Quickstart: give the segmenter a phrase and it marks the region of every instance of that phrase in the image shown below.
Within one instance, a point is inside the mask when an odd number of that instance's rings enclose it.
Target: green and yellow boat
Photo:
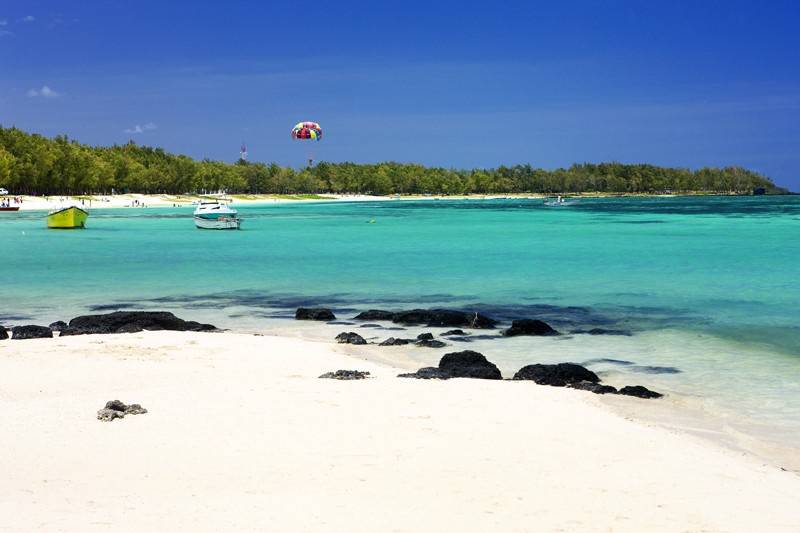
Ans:
[[[89,216],[87,212],[80,208],[75,206],[71,206],[54,210],[49,213],[47,217],[47,224],[48,228],[57,229],[81,229],[85,228],[86,221]]]

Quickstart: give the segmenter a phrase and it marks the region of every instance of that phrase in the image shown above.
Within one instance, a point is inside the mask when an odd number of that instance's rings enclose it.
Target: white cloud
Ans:
[[[8,25],[8,21],[5,19],[0,19],[0,26],[6,26]]]
[[[29,15],[24,17],[20,20],[23,22],[29,23],[35,21],[35,17],[31,15]]]
[[[10,31],[2,30],[0,30],[0,38],[5,37],[9,37],[14,36],[14,33]]]
[[[40,89],[30,89],[27,93],[27,97],[35,97],[52,98],[56,98],[60,96],[60,94],[49,87],[50,86],[45,85]]]
[[[140,134],[149,131],[157,129],[157,125],[151,122],[142,125],[136,124],[133,128],[128,128],[122,131],[125,133],[134,134]]]

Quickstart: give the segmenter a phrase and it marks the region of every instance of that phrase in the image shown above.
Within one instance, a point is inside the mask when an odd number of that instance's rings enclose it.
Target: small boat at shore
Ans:
[[[47,227],[53,229],[84,229],[89,215],[86,211],[76,206],[69,206],[56,209],[48,213],[47,218]]]
[[[194,212],[194,221],[197,228],[202,229],[239,229],[242,221],[238,216],[238,212],[226,204],[219,201],[214,200],[200,202]]]
[[[18,206],[0,206],[0,212],[15,212],[19,210],[21,208]]]

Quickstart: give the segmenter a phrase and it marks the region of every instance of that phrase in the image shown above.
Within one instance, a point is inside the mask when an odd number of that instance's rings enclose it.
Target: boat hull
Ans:
[[[81,229],[85,228],[86,221],[88,217],[88,213],[80,208],[74,206],[55,211],[47,215],[47,227],[53,229]]]
[[[241,219],[230,217],[221,217],[213,219],[210,218],[194,217],[194,221],[197,228],[202,229],[216,229],[218,230],[231,229],[235,230],[240,228],[241,223]]]
[[[19,207],[17,206],[13,206],[15,207],[0,207],[0,212],[15,212],[19,210]]]

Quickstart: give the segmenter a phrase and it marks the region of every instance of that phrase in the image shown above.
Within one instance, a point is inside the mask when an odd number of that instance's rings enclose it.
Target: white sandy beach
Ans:
[[[0,531],[610,531],[796,531],[800,529],[799,476],[699,438],[625,418],[609,410],[595,394],[523,383],[456,379],[442,382],[396,379],[399,369],[353,357],[371,347],[344,347],[295,339],[226,333],[151,332],[140,334],[72,337],[0,342],[0,402],[2,406]],[[97,420],[94,413],[111,399],[143,404],[150,412],[106,423]],[[344,382],[317,379],[318,374],[337,369],[369,370],[373,379]],[[645,400],[620,398],[645,411],[653,404]]]

